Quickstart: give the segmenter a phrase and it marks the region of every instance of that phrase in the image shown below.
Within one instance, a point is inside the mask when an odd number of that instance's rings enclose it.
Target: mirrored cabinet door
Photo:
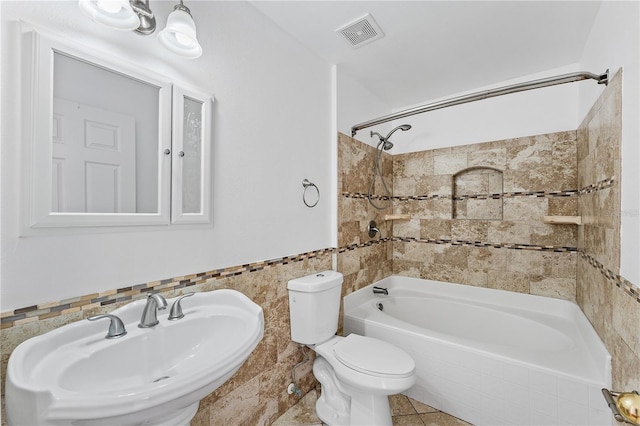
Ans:
[[[22,34],[23,62],[21,66],[23,76],[22,149],[23,175],[21,181],[24,208],[22,235],[28,235],[54,228],[155,225],[170,224],[170,200],[171,156],[166,153],[171,151],[171,82],[164,77],[133,65],[48,35],[43,35],[27,27]]]
[[[172,223],[206,223],[210,221],[211,202],[210,193],[210,157],[211,109],[213,100],[211,96],[199,90],[173,85],[173,124],[172,139],[173,151],[172,174],[173,178],[172,191]]]

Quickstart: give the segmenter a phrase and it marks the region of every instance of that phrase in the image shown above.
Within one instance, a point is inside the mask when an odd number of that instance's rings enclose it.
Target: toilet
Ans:
[[[288,287],[292,341],[306,345],[317,353],[313,368],[314,375],[322,386],[321,396],[316,403],[316,414],[325,423],[331,426],[344,425],[392,425],[388,396],[403,392],[415,384],[415,362],[406,352],[390,344],[374,338],[352,334],[345,337],[335,335],[337,330],[343,278],[341,273],[330,270],[288,281]]]

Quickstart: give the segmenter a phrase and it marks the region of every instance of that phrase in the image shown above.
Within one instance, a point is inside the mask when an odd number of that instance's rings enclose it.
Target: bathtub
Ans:
[[[404,394],[410,397],[478,426],[515,425],[612,425],[612,416],[601,394],[601,388],[611,388],[611,357],[583,313],[574,303],[557,299],[476,287],[398,276],[391,276],[344,297],[344,335],[355,333],[373,337],[392,343],[408,352],[416,362],[417,383]],[[373,285],[388,288],[388,295],[373,294]]]

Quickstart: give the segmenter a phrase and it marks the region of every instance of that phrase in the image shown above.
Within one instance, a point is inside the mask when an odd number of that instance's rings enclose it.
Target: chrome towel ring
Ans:
[[[303,202],[307,207],[312,208],[318,204],[320,196],[318,187],[307,179],[303,179],[302,184],[304,188],[302,198]],[[310,188],[315,189],[315,202],[313,202],[314,196],[312,195],[308,195],[306,191]],[[311,190],[311,194],[313,194],[314,190]],[[310,196],[310,200],[306,199]]]

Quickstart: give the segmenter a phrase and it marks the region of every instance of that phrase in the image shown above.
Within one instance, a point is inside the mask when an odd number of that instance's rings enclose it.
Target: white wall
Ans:
[[[597,86],[596,82],[589,80],[506,95],[429,112],[394,121],[393,126],[405,123],[413,125],[411,131],[395,133],[392,139],[395,145],[390,153],[395,154],[470,144],[561,131],[576,129],[579,123],[577,110],[579,85]],[[502,82],[497,85],[482,87],[466,92],[451,94],[444,98],[428,100],[418,105],[412,105],[393,111],[395,112],[481,91],[568,73],[579,71],[577,63],[567,66],[529,75],[516,79]],[[605,69],[588,70],[598,74]]]
[[[331,127],[331,68],[281,31],[252,6],[244,2],[193,2],[189,5],[196,21],[204,55],[195,61],[182,59],[163,49],[154,36],[145,37],[100,27],[81,14],[75,1],[4,2],[0,3],[2,22],[2,146],[2,250],[1,311],[197,272],[300,253],[331,246],[331,199],[336,197],[331,174],[332,143],[336,139]],[[140,230],[18,238],[19,208],[19,84],[18,53],[9,31],[10,23],[19,18],[34,24],[53,28],[64,36],[95,48],[137,63],[164,75],[199,86],[215,95],[213,145],[213,226],[194,228],[169,227],[165,229]],[[315,209],[304,207],[301,197],[304,177],[317,184],[323,195]],[[155,1],[150,4],[158,16],[158,24],[161,29],[174,2]]]
[[[640,284],[640,197],[640,66],[639,62],[640,50],[640,3],[636,1],[617,2],[605,1],[601,6],[586,44],[581,61],[582,67],[600,69],[609,68],[612,76],[618,69],[623,68],[622,121],[622,145],[621,149],[622,163],[621,244],[621,275],[636,285]],[[580,92],[580,118],[584,117],[598,96],[598,92],[591,87],[583,86]]]
[[[338,131],[351,137],[351,127],[356,124],[381,116],[391,113],[391,107],[365,88],[348,74],[341,72],[338,65],[337,80],[337,119]],[[378,141],[370,138],[369,129],[359,131],[355,138],[367,144],[375,146]],[[389,131],[391,128],[389,123],[378,126],[378,131]]]

